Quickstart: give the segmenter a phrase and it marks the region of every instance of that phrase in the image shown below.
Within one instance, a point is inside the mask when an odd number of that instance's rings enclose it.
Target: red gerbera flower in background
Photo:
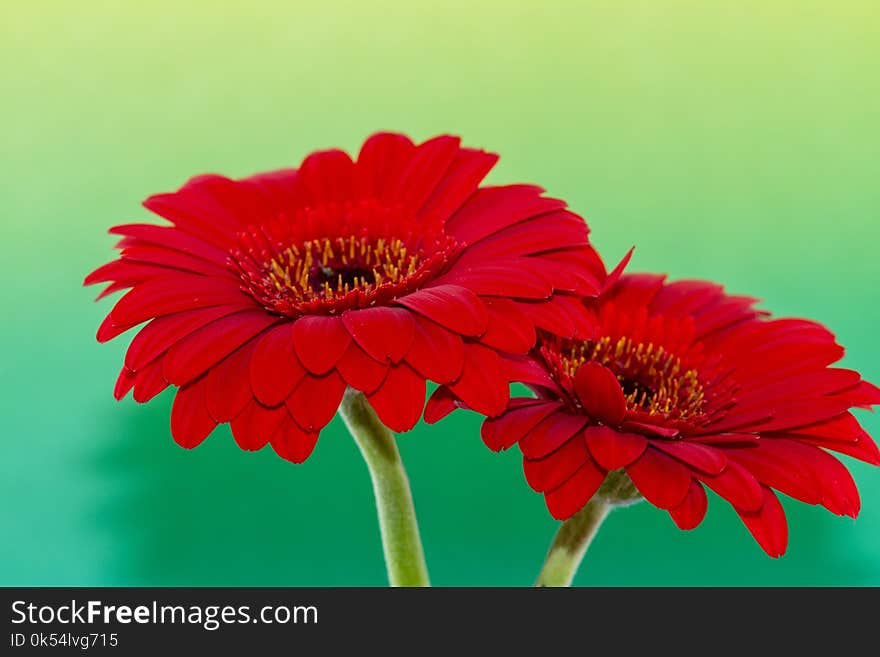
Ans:
[[[517,364],[517,378],[536,391],[538,399],[513,399],[502,416],[485,420],[482,435],[489,448],[500,451],[518,443],[524,457],[524,472],[531,487],[544,494],[549,511],[556,519],[569,519],[591,499],[610,472],[623,469],[644,498],[668,512],[680,529],[691,529],[701,523],[707,508],[705,485],[730,502],[758,543],[771,557],[784,553],[787,543],[787,523],[774,489],[809,504],[820,504],[836,514],[856,517],[860,505],[858,491],[846,467],[826,450],[840,452],[875,465],[880,463],[880,451],[849,410],[880,403],[880,390],[851,370],[829,367],[844,355],[830,331],[815,322],[797,319],[766,319],[766,313],[753,309],[754,299],[725,294],[720,286],[698,281],[665,282],[660,275],[625,275],[597,300],[586,301],[595,322],[590,339],[574,340],[543,334],[531,355]]]
[[[281,457],[300,463],[311,453],[320,430],[333,418],[347,385],[364,392],[382,421],[397,432],[412,428],[422,412],[427,379],[446,385],[471,407],[489,415],[500,413],[508,402],[508,385],[498,353],[526,353],[534,344],[536,327],[566,335],[583,334],[589,318],[578,298],[597,293],[602,271],[582,219],[532,185],[477,187],[498,159],[495,154],[460,147],[459,139],[445,135],[416,146],[404,135],[381,133],[366,140],[355,162],[340,149],[314,153],[296,170],[283,170],[234,181],[214,174],[194,178],[177,192],[149,197],[144,206],[172,223],[169,227],[135,223],[110,229],[121,237],[121,257],[87,276],[86,284],[111,282],[102,295],[130,287],[97,331],[102,343],[146,321],[128,349],[114,395],[120,399],[132,388],[135,400],[145,403],[169,385],[178,385],[171,418],[173,436],[184,448],[199,445],[218,423],[229,422],[239,447],[254,451],[269,443]]]

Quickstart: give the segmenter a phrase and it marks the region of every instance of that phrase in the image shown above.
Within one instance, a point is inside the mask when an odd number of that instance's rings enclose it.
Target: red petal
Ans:
[[[270,443],[274,451],[283,458],[294,463],[303,463],[314,450],[319,434],[318,432],[311,433],[303,430],[289,417],[284,420],[279,428],[271,438]]]
[[[368,400],[384,425],[393,431],[398,432],[408,431],[413,428],[420,418],[425,403],[426,389],[425,379],[405,364],[401,364],[391,367],[382,385],[374,392],[367,395]]]
[[[665,314],[671,316],[684,316],[695,313],[703,308],[716,304],[724,299],[723,287],[715,283],[698,280],[683,280],[665,284],[658,292],[655,300],[651,303]]]
[[[860,508],[859,493],[850,473],[844,465],[834,457],[821,449],[792,440],[780,438],[766,438],[761,440],[758,447],[750,454],[744,454],[745,450],[737,451],[737,458],[741,460],[746,459],[745,465],[751,470],[753,465],[760,469],[754,472],[759,478],[763,475],[769,477],[775,474],[772,467],[774,463],[778,468],[795,468],[812,479],[810,485],[815,493],[819,493],[822,505],[835,514],[856,517]],[[802,493],[807,492],[797,488],[797,482],[790,477],[784,480],[770,481],[764,482],[787,494]],[[776,483],[792,485],[793,489],[776,485]],[[764,458],[763,464],[757,460]]]
[[[576,436],[586,423],[588,418],[580,415],[574,415],[562,410],[549,415],[519,441],[519,446],[526,458],[539,459],[558,449],[568,441],[574,439],[583,440],[582,436]]]
[[[720,474],[727,465],[727,459],[721,450],[702,444],[677,440],[652,440],[651,445],[691,467],[712,475]]]
[[[557,274],[552,280],[555,288],[559,290],[563,289],[573,292],[580,297],[593,297],[597,296],[601,288],[601,282],[607,276],[604,264],[592,246],[582,246],[541,253],[538,256],[542,271],[548,272],[552,268],[556,268]]]
[[[96,340],[100,343],[106,342],[120,335],[135,326],[137,324],[115,324],[112,314],[108,314],[101,323],[96,333]]]
[[[547,506],[552,516],[559,520],[566,520],[582,509],[596,492],[604,480],[606,473],[597,467],[594,462],[590,460],[585,463],[577,472],[558,488],[545,494],[545,498]]]
[[[467,259],[483,258],[487,260],[536,254],[558,249],[569,249],[589,246],[588,235],[589,231],[583,219],[574,213],[562,210],[550,213],[518,223],[495,234],[470,247],[467,252]]]
[[[406,355],[413,341],[415,331],[413,318],[410,312],[402,308],[377,307],[347,311],[342,314],[342,321],[350,334],[368,355],[379,361],[397,363]]]
[[[524,473],[529,486],[538,493],[558,488],[588,461],[591,459],[583,440],[571,440],[558,450],[543,459],[535,460],[524,458],[523,463]]]
[[[686,467],[674,459],[652,448],[647,448],[639,459],[626,468],[627,473],[640,493],[651,503],[662,509],[671,509],[681,504],[690,489],[691,481],[691,473]]]
[[[552,258],[543,253],[532,256],[521,256],[498,258],[481,263],[479,257],[471,258],[463,254],[450,273],[466,269],[479,270],[485,265],[489,265],[493,268],[502,267],[524,281],[499,281],[495,296],[506,296],[501,290],[507,290],[510,295],[527,299],[536,299],[545,300],[554,292],[570,292],[577,295],[578,304],[583,302],[583,296],[595,296],[596,286],[580,261],[576,260],[572,267],[567,264],[561,265],[558,258]],[[591,247],[579,247],[574,249],[566,249],[562,252],[580,252]],[[479,294],[483,293],[476,288],[472,287]]]
[[[487,329],[488,316],[482,301],[473,292],[459,286],[449,285],[441,285],[424,289],[396,300],[398,304],[406,307],[451,330],[466,336],[477,336],[483,334]]]
[[[240,182],[218,175],[209,174],[194,177],[176,192],[151,196],[143,204],[147,209],[189,231],[207,232],[213,236],[234,236],[236,229],[246,221],[252,221],[254,200],[253,195],[247,194],[247,188]]]
[[[612,287],[608,292],[607,300],[611,301],[624,307],[635,308],[643,308],[651,304],[659,292],[664,289],[664,283],[666,276],[661,274],[654,274],[638,273],[624,275]]]
[[[574,337],[578,332],[578,327],[571,314],[559,306],[558,295],[549,300],[533,301],[517,301],[516,305],[528,319],[528,321],[538,328],[558,336],[567,337]],[[592,337],[592,335],[586,335],[583,337]]]
[[[201,308],[154,319],[141,330],[137,334],[132,341],[126,354],[125,363],[130,369],[137,370],[152,361],[180,340],[201,327],[230,314],[242,311],[241,307],[229,306],[219,306],[208,308]]]
[[[488,187],[477,190],[464,206],[447,222],[447,230],[463,243],[474,243],[505,228],[535,216],[551,212],[565,207],[564,201],[540,196],[543,191],[540,187],[528,185],[508,185],[497,187]]]
[[[293,325],[285,323],[269,330],[255,340],[256,344],[250,364],[249,372],[252,390],[259,401],[268,406],[277,406],[284,402],[296,385],[306,374],[294,351]]]
[[[488,316],[487,330],[480,338],[480,342],[488,346],[507,353],[520,354],[525,354],[535,345],[536,337],[534,327],[525,314],[519,309],[517,304],[509,299],[503,298],[491,298],[483,300]]]
[[[257,193],[253,196],[258,196],[267,205],[267,210],[275,216],[279,208],[284,209],[295,206],[295,183],[298,173],[295,168],[285,168],[252,175],[237,181],[237,189],[242,190],[246,188],[251,188]],[[246,217],[245,222],[252,220],[252,217]],[[246,205],[253,206],[253,200]]]
[[[130,327],[152,318],[183,311],[212,306],[231,305],[245,307],[254,307],[253,301],[225,279],[215,279],[197,275],[179,274],[151,280],[138,285],[119,300],[108,316],[113,326],[117,328],[117,335],[122,332],[118,327]],[[99,337],[99,341],[104,341],[109,338],[104,335]]]
[[[602,292],[606,292],[614,286],[620,278],[625,268],[630,261],[635,247],[632,247],[625,255],[622,259],[616,266],[613,271],[610,272],[603,283]]]
[[[431,193],[437,187],[459,150],[460,139],[456,137],[442,135],[427,141],[417,146],[412,158],[406,169],[402,173],[395,187],[391,192],[391,198],[399,200],[414,209],[421,208]]]
[[[880,388],[873,384],[867,381],[860,381],[852,390],[848,391],[845,396],[851,405],[864,408],[870,410],[872,406],[880,405]]]
[[[532,357],[505,356],[502,363],[506,378],[512,382],[517,382],[533,386],[545,388],[557,396],[564,394],[552,378],[548,371]]]
[[[132,287],[137,283],[142,281],[118,281],[120,282],[112,283],[105,288],[95,297],[95,301],[98,301],[119,291]]]
[[[464,349],[462,341],[458,335],[423,317],[414,317],[414,338],[406,357],[406,362],[426,378],[439,383],[450,383],[459,377],[462,371],[464,363]]]
[[[86,278],[86,285],[98,283],[100,278],[114,280],[95,297],[96,302],[116,292],[137,286],[146,281],[159,276],[164,276],[168,274],[168,270],[163,267],[158,267],[154,265],[141,265],[123,260],[116,260],[105,265],[102,269],[96,270],[94,277]],[[106,271],[111,265],[120,265],[112,270]]]
[[[768,488],[762,486],[763,501],[759,511],[753,512],[746,512],[738,511],[739,516],[755,539],[768,555],[773,558],[780,557],[787,549],[788,532],[787,523],[783,508],[775,494]]]
[[[731,428],[745,429],[764,432],[777,431],[816,423],[832,418],[849,409],[850,405],[849,401],[840,397],[821,397],[810,399],[800,399],[777,403],[766,407],[758,405],[748,409],[733,408],[724,421],[711,427],[712,431],[725,431]],[[759,416],[765,409],[769,409],[771,419],[754,421],[750,416],[747,421],[739,422],[741,415],[748,415],[752,413]]]
[[[379,362],[369,356],[360,348],[356,342],[351,341],[346,351],[336,365],[336,369],[349,386],[366,393],[374,392],[386,377],[389,367],[387,362]]]
[[[821,439],[848,441],[856,441],[865,433],[858,421],[851,413],[844,413],[833,418],[819,423],[799,428],[786,433],[801,436],[809,436]]]
[[[828,442],[821,439],[807,438],[799,437],[799,441],[818,446],[843,454],[850,456],[873,465],[880,465],[880,450],[877,445],[869,435],[865,434],[859,440],[852,442]]]
[[[228,280],[211,278],[187,274],[177,274],[147,281],[138,286],[119,300],[111,312],[114,324],[121,326],[139,324],[145,320],[187,310],[212,306],[230,305],[253,306],[253,302]]]
[[[338,148],[311,153],[303,162],[299,169],[296,179],[296,184],[304,202],[308,205],[313,206],[335,202],[340,203],[351,200],[355,166],[348,154]]]
[[[760,407],[748,409],[745,413],[734,407],[730,412],[722,413],[718,419],[714,419],[708,424],[700,429],[706,433],[715,435],[738,431],[752,431],[750,427],[767,423],[773,420],[772,409]]]
[[[702,444],[712,445],[716,445],[724,447],[731,446],[755,446],[759,441],[758,436],[752,434],[742,433],[732,433],[728,434],[711,435],[697,436],[688,436],[689,442],[698,442]]]
[[[179,445],[188,449],[196,447],[209,435],[216,425],[214,420],[208,412],[205,397],[205,379],[202,378],[179,389],[173,403],[171,415],[171,427],[173,438]]]
[[[252,401],[252,393],[250,384],[249,367],[253,353],[254,345],[253,341],[243,346],[214,367],[210,369],[206,375],[206,399],[208,411],[217,422],[228,422],[238,415],[248,402]]]
[[[479,413],[489,416],[499,415],[506,408],[509,398],[509,383],[502,370],[501,361],[496,352],[478,344],[469,343],[464,345],[464,364],[461,376],[455,383],[448,385],[449,389],[471,409]]]
[[[121,401],[134,386],[136,378],[136,373],[126,367],[123,367],[117,379],[114,389],[114,396],[117,401]]]
[[[162,359],[157,359],[137,372],[135,376],[136,377],[133,395],[134,400],[139,403],[145,403],[166,389],[170,385],[164,376]]]
[[[538,299],[545,300],[553,294],[553,286],[542,277],[529,271],[529,258],[521,258],[517,260],[492,260],[471,264],[455,263],[446,274],[435,280],[438,285],[448,284],[463,287],[481,296],[513,297],[527,299]]]
[[[771,441],[765,438],[757,447],[728,448],[726,452],[730,458],[745,468],[764,485],[774,488],[789,496],[809,504],[817,504],[821,502],[821,493],[810,473],[797,458],[790,458],[796,454],[789,455],[772,448],[764,449],[765,444]]]
[[[120,281],[141,282],[150,278],[155,275],[161,275],[162,267],[149,266],[130,262],[118,258],[99,267],[86,276],[83,282],[84,286],[113,281]]]
[[[622,430],[633,433],[640,433],[641,435],[654,436],[665,438],[674,438],[680,435],[680,430],[674,427],[667,427],[656,424],[628,420],[624,420],[620,426]]]
[[[841,392],[854,387],[859,383],[860,377],[857,372],[836,368],[830,368],[807,373],[799,373],[766,383],[756,382],[737,394],[737,402],[745,408],[753,405],[768,404],[776,400],[790,400],[796,398],[812,398],[823,395],[828,395]]]
[[[713,333],[721,333],[741,322],[754,319],[761,314],[752,307],[759,301],[748,297],[730,297],[724,296],[719,303],[694,315],[696,322],[695,328],[698,336],[702,339],[713,336]]]
[[[759,510],[763,501],[763,495],[760,484],[750,472],[729,458],[727,467],[720,475],[712,476],[695,473],[697,477],[710,488],[733,505],[738,511],[755,512]]]
[[[180,251],[187,254],[220,264],[225,263],[228,255],[226,251],[176,227],[162,226],[151,224],[129,224],[112,227],[108,230],[110,234],[119,235],[131,238],[137,243],[148,243]],[[151,210],[150,204],[154,197],[145,201],[144,206]]]
[[[600,426],[591,426],[584,430],[585,441],[590,453],[600,466],[609,471],[614,470],[628,466],[641,456],[647,447],[647,441],[643,436],[636,434],[619,432],[609,428]]]
[[[458,407],[458,400],[449,390],[446,386],[439,386],[429,398],[424,411],[424,419],[427,424],[433,424],[444,418]]]
[[[388,133],[377,133],[366,140],[361,149],[357,159],[355,178],[355,194],[362,198],[388,198],[390,190],[395,187],[403,171],[411,160],[415,147],[411,140],[402,134]]]
[[[705,516],[707,508],[707,496],[703,487],[699,482],[691,480],[690,489],[686,497],[679,505],[669,510],[670,515],[677,526],[683,530],[691,530],[700,524]]]
[[[588,310],[581,297],[556,294],[544,304],[556,315],[567,315],[571,320],[574,330],[571,336],[582,340],[593,338],[598,330],[598,320],[594,312]],[[518,307],[522,308],[527,304],[533,308],[537,305],[533,302],[518,302]],[[540,325],[540,321],[535,323]]]
[[[501,415],[494,418],[488,418],[482,423],[481,435],[485,444],[494,451],[499,451],[507,449],[519,441],[539,423],[561,406],[560,402],[548,402],[541,400],[528,400],[530,404],[518,407],[509,408]]]
[[[242,345],[279,320],[279,318],[261,311],[252,311],[233,315],[220,319],[197,330],[178,342],[168,351],[164,361],[164,371],[166,379],[175,384],[182,385],[200,375]]]
[[[336,371],[332,371],[328,374],[320,377],[306,376],[294,390],[290,397],[286,401],[287,408],[301,427],[310,432],[320,431],[332,419],[338,408],[346,387],[345,382]]]
[[[494,154],[470,149],[460,149],[439,185],[434,190],[419,212],[420,215],[445,219],[461,207],[474,192],[482,180],[498,160],[498,156]]]
[[[120,275],[115,280],[134,279],[140,273],[147,274],[140,279],[144,281],[157,275],[166,275],[170,273],[167,269],[180,270],[186,272],[202,274],[210,277],[228,278],[233,281],[239,280],[235,272],[224,263],[206,260],[160,246],[148,244],[126,245],[122,250],[119,262],[126,266],[120,269]]]
[[[574,379],[574,386],[585,411],[592,417],[610,426],[616,426],[623,420],[626,412],[626,404],[622,389],[615,375],[607,368],[596,362],[592,361],[584,364],[577,370]]]
[[[753,308],[761,299],[741,296],[722,296],[720,301],[715,304],[709,304],[703,309],[694,314],[695,326],[695,338],[699,340],[705,340],[713,344],[722,344],[731,336],[745,328],[756,326],[764,326],[769,322],[763,321],[753,321],[757,319],[763,320],[771,313]],[[766,378],[758,377],[751,377],[752,382],[758,385],[763,382],[772,380],[777,373],[783,378],[789,376],[785,368],[780,368],[780,372],[767,373]],[[751,347],[745,347],[746,354],[739,354],[749,359]],[[734,346],[729,353],[736,353],[739,349]]]
[[[287,416],[287,411],[283,406],[273,409],[266,408],[254,400],[230,422],[233,437],[240,448],[247,451],[257,451],[265,446]]]
[[[342,318],[333,316],[305,316],[293,322],[293,341],[297,356],[306,369],[315,374],[324,374],[330,371],[338,362],[348,347],[351,341],[351,336],[343,324]]]

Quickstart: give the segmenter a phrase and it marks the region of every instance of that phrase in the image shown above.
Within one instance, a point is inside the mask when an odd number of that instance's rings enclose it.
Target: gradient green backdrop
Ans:
[[[492,182],[537,181],[587,217],[596,243],[611,262],[637,244],[632,268],[723,280],[732,291],[757,295],[777,314],[809,316],[829,324],[849,350],[845,363],[880,381],[878,282],[880,107],[880,10],[874,0],[522,2],[353,2],[113,2],[2,2],[0,25],[0,242],[2,253],[0,528],[0,585],[382,585],[385,579],[367,472],[338,419],[324,433],[306,465],[287,465],[267,449],[254,455],[237,450],[225,427],[194,452],[178,448],[169,436],[170,391],[146,406],[114,402],[111,392],[127,339],[99,347],[92,336],[111,303],[92,304],[95,290],[80,287],[84,274],[113,256],[107,226],[149,217],[138,203],[150,193],[175,189],[191,174],[214,171],[236,176],[297,163],[310,150],[340,145],[353,150],[374,129],[403,130],[419,140],[446,131],[503,155]],[[790,553],[775,562],[762,554],[729,507],[713,496],[704,525],[687,534],[676,529],[666,514],[644,504],[612,514],[576,581],[580,584],[880,584],[880,472],[856,463],[864,510],[857,522],[789,501]],[[477,417],[464,413],[436,427],[421,426],[399,439],[412,482],[433,580],[440,585],[518,585],[532,582],[555,527],[540,497],[525,486],[517,454],[492,455],[479,441]],[[878,418],[862,413],[867,429],[880,434]]]

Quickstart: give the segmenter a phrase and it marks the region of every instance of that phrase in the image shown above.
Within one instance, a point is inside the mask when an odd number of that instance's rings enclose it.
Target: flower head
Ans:
[[[535,342],[536,328],[583,336],[589,318],[577,298],[596,293],[602,270],[582,219],[531,185],[479,186],[498,158],[495,154],[461,147],[458,137],[442,136],[417,145],[401,134],[379,133],[366,141],[355,161],[341,150],[315,152],[298,167],[235,180],[215,175],[195,177],[177,192],[149,197],[144,205],[171,225],[131,224],[110,229],[121,237],[119,258],[88,275],[86,284],[110,282],[102,295],[131,288],[113,307],[96,335],[101,343],[147,321],[131,342],[114,394],[121,399],[131,389],[136,400],[144,403],[170,385],[178,386],[171,417],[173,438],[186,448],[198,445],[218,423],[230,422],[234,438],[244,450],[257,450],[269,443],[281,457],[300,463],[311,453],[320,430],[332,419],[347,386],[364,392],[382,421],[393,430],[409,430],[422,414],[427,379],[447,386],[474,408],[491,415],[503,411],[509,396],[499,354],[526,353]]]
[[[518,444],[523,454],[526,479],[533,489],[544,494],[549,511],[557,519],[569,519],[597,493],[610,472],[624,473],[644,499],[669,513],[679,528],[690,529],[702,522],[707,506],[706,486],[729,502],[763,549],[772,557],[784,553],[787,543],[787,524],[775,490],[810,504],[820,504],[836,514],[856,517],[861,503],[850,472],[828,450],[880,465],[880,452],[850,411],[880,403],[880,390],[853,371],[830,366],[844,355],[831,332],[817,323],[799,319],[769,319],[766,312],[754,309],[755,299],[726,295],[720,286],[700,281],[666,282],[660,275],[623,275],[601,298],[586,301],[594,322],[589,339],[570,339],[543,333],[530,356],[517,362],[518,379],[536,391],[537,399],[513,399],[503,415],[485,420],[481,434],[489,447],[497,451]]]

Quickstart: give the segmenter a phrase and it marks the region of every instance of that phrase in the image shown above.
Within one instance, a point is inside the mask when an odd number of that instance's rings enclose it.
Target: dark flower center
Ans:
[[[648,343],[636,342],[627,337],[616,339],[604,337],[600,339],[581,342],[569,342],[560,348],[554,358],[547,359],[557,378],[570,380],[576,373],[579,367],[587,362],[598,362],[615,374],[622,388],[628,411],[678,420],[687,420],[704,413],[705,391],[696,370],[685,367],[680,359],[663,347]]]
[[[400,239],[370,241],[365,237],[349,237],[313,239],[300,246],[292,245],[263,265],[267,274],[277,291],[288,290],[299,302],[316,298],[337,299],[356,289],[368,293],[385,284],[399,283],[403,278],[413,275],[418,269],[421,258],[419,253],[408,253],[407,248]]]
[[[406,226],[386,208],[380,222],[376,221],[377,205],[361,203],[358,207],[350,204],[301,211],[293,221],[282,219],[265,226],[253,227],[239,236],[240,247],[230,254],[247,292],[272,312],[295,317],[308,314],[334,314],[344,310],[385,304],[397,297],[415,291],[438,273],[455,253],[455,240],[443,234],[412,235],[412,225]],[[317,227],[337,234],[299,239],[297,234]],[[403,237],[394,235],[394,227],[409,232]],[[376,236],[376,228],[388,230],[388,234]]]

